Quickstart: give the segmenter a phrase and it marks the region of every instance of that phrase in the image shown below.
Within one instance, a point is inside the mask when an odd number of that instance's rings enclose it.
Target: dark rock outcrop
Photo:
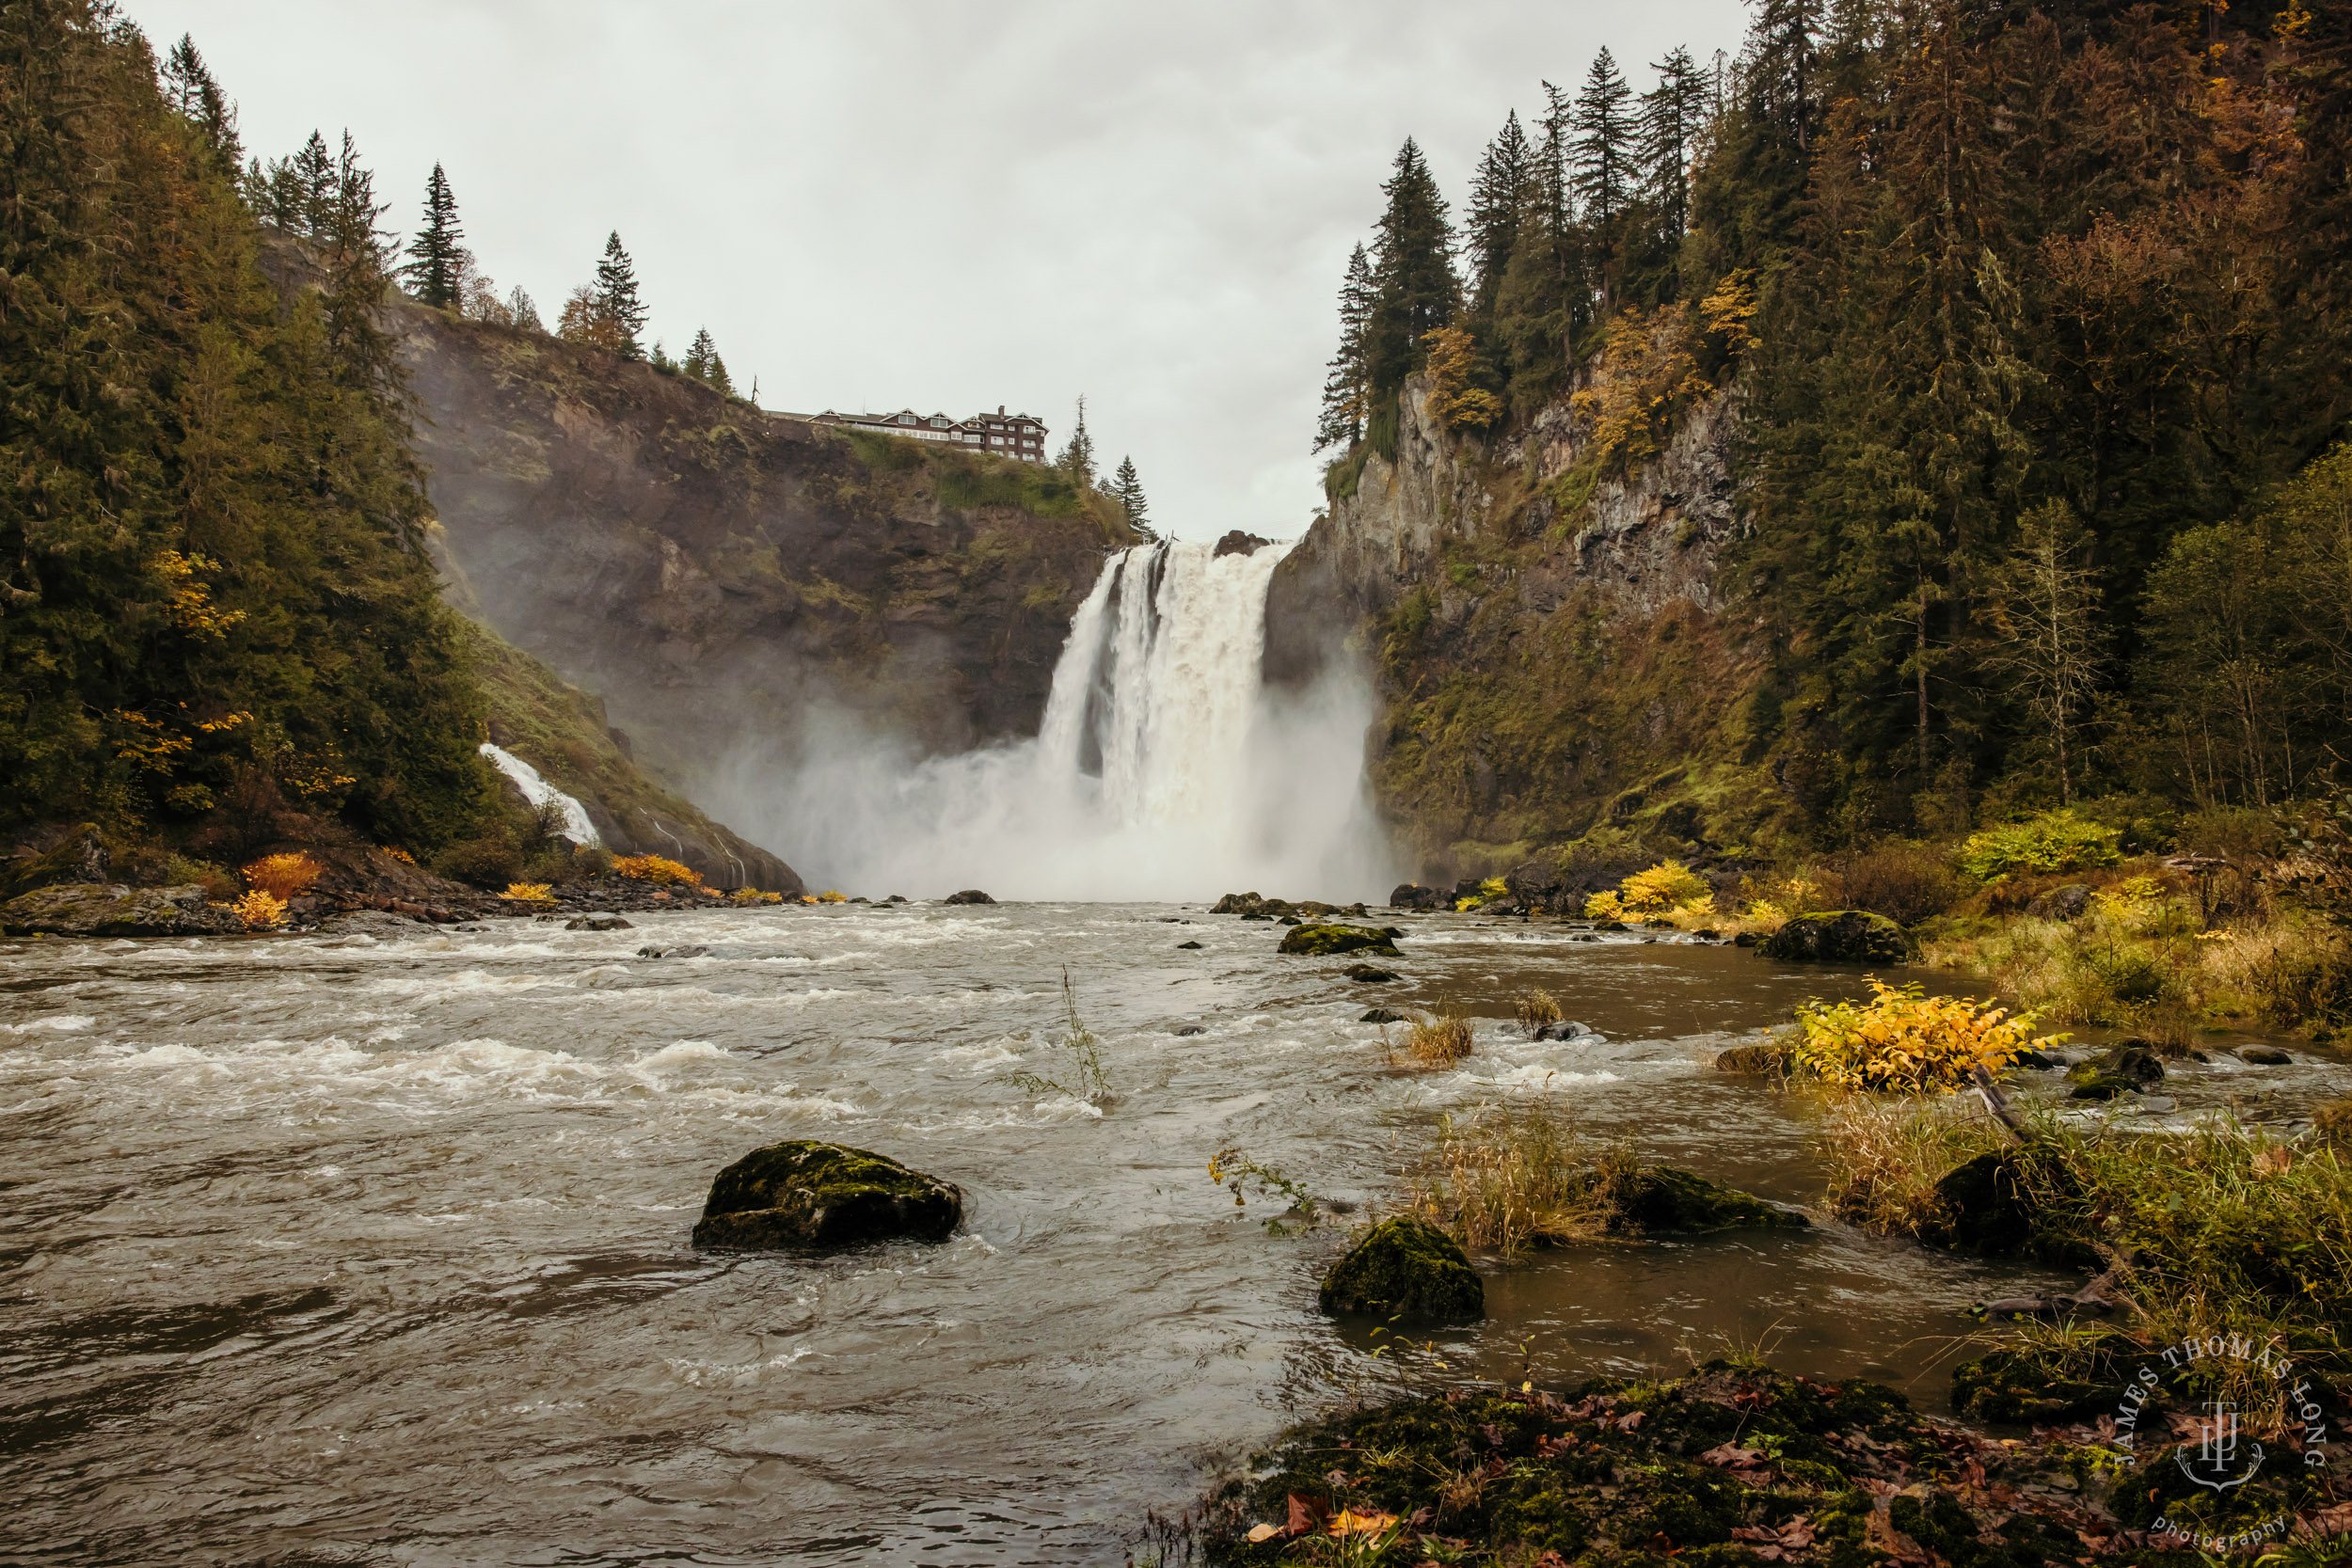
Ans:
[[[104,884],[111,882],[111,852],[95,826],[80,823],[56,834],[56,842],[39,853],[28,848],[0,863],[0,897],[12,897],[34,890],[66,883]]]
[[[1328,1271],[1322,1283],[1318,1300],[1324,1312],[1445,1323],[1475,1322],[1485,1317],[1483,1284],[1461,1248],[1445,1233],[1417,1217],[1400,1216],[1378,1224]]]
[[[1803,1227],[1810,1223],[1804,1214],[1786,1210],[1677,1167],[1650,1166],[1615,1184],[1612,1193],[1618,1210],[1617,1226],[1640,1230],[1699,1232],[1745,1227]]]
[[[1367,1011],[1358,1022],[1384,1025],[1407,1021],[1407,1015],[1383,1007],[1375,1007]]]
[[[1188,941],[1176,944],[1178,950],[1199,950],[1202,949],[1202,943],[1197,941]]]
[[[0,934],[119,938],[230,934],[245,930],[244,922],[230,911],[211,907],[200,885],[156,888],[133,888],[117,884],[69,882],[45,887],[0,904]]]
[[[2089,906],[2090,891],[2087,886],[2077,883],[2064,885],[2042,893],[2028,902],[2026,911],[2028,917],[2046,920],[2072,921],[2081,916]]]
[[[1396,981],[1399,977],[1394,972],[1368,964],[1359,963],[1350,966],[1344,973],[1348,979],[1364,983],[1383,983]]]
[[[985,892],[977,889],[968,889],[953,894],[942,901],[947,905],[963,906],[993,905],[997,902]]]
[[[566,921],[565,928],[569,930],[611,931],[634,928],[633,924],[619,914],[607,911],[593,911]]]
[[[1760,945],[1764,957],[1779,960],[1884,964],[1901,963],[1911,956],[1911,943],[1899,926],[1886,917],[1861,910],[1808,913],[1789,920]]]
[[[2066,1076],[2074,1086],[2070,1098],[2090,1101],[2109,1101],[2122,1094],[2144,1090],[2164,1080],[2165,1069],[2153,1052],[2141,1046],[2121,1045],[2097,1057],[2073,1066]]]
[[[2026,1257],[2067,1268],[2095,1266],[2098,1255],[2067,1228],[2045,1201],[2045,1194],[2074,1191],[2062,1167],[2030,1168],[2026,1152],[2013,1148],[1979,1155],[1949,1171],[1936,1182],[1934,1212],[1941,1217],[1921,1240],[1990,1257]]]
[[[1237,529],[1229,531],[1217,541],[1212,551],[1213,559],[1232,555],[1248,555],[1269,545],[1271,541]]]
[[[889,1239],[940,1240],[952,1232],[962,1217],[962,1195],[957,1186],[914,1171],[885,1156],[839,1145],[811,1141],[788,1141],[758,1148],[718,1173],[691,1241],[695,1246],[719,1250],[829,1250]]]
[[[1788,1053],[1784,1047],[1770,1041],[1730,1048],[1717,1054],[1715,1065],[1719,1070],[1753,1073],[1780,1073],[1786,1071],[1789,1064]]]
[[[2236,1053],[2241,1060],[2249,1064],[2265,1066],[2280,1066],[2290,1065],[2294,1059],[2287,1052],[2273,1047],[2260,1046],[2250,1046],[2240,1050]]]
[[[1286,932],[1277,951],[1292,955],[1320,956],[1361,952],[1391,957],[1401,956],[1393,944],[1393,938],[1403,934],[1393,927],[1370,928],[1330,924],[1302,924]]]
[[[1392,891],[1388,901],[1391,907],[1422,911],[1436,911],[1451,907],[1447,895],[1439,889],[1408,882],[1401,884]]]

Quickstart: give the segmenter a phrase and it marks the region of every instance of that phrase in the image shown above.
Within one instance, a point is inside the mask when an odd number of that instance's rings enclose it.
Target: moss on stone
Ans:
[[[831,1249],[899,1237],[935,1241],[950,1234],[961,1218],[961,1193],[956,1186],[913,1170],[885,1156],[835,1144],[790,1140],[758,1148],[723,1170],[714,1180],[703,1217],[691,1235],[695,1246],[723,1250]]]
[[[1328,1271],[1322,1284],[1319,1299],[1323,1311],[1441,1323],[1475,1322],[1485,1316],[1483,1284],[1461,1248],[1440,1229],[1414,1216],[1397,1216],[1376,1226]]]
[[[1400,958],[1392,940],[1401,933],[1394,927],[1371,928],[1331,924],[1302,924],[1287,931],[1278,949],[1282,954],[1319,956],[1362,952]]]
[[[1617,1183],[1612,1195],[1617,1210],[1617,1227],[1645,1231],[1707,1231],[1744,1227],[1803,1227],[1810,1223],[1804,1216],[1676,1167],[1649,1166],[1637,1171]]]
[[[1779,960],[1888,964],[1905,962],[1912,955],[1912,944],[1899,925],[1885,916],[1865,911],[1851,910],[1807,913],[1790,920],[1760,944],[1764,957]]]

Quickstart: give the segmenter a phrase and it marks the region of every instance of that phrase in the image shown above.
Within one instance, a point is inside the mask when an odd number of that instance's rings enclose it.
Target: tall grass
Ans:
[[[1541,1028],[1559,1022],[1563,1016],[1561,1006],[1556,996],[1547,990],[1535,989],[1521,993],[1516,1005],[1515,1013],[1518,1023],[1533,1037]]]
[[[1434,1015],[1423,1014],[1412,1020],[1402,1051],[1391,1051],[1392,1065],[1424,1068],[1451,1067],[1473,1053],[1474,1039],[1471,1025],[1461,1014],[1449,1008]]]
[[[1542,1101],[1523,1101],[1485,1105],[1442,1118],[1434,1154],[1414,1183],[1408,1209],[1469,1244],[1516,1257],[1531,1246],[1596,1239],[1605,1234],[1617,1210],[1610,1193],[1636,1168],[1629,1144],[1590,1145],[1567,1117]]]
[[[1817,1145],[1828,1168],[1830,1206],[1842,1218],[1880,1233],[1931,1237],[1950,1223],[1935,1190],[1942,1176],[1971,1158],[2010,1146],[2008,1132],[1966,1098],[1878,1097],[1842,1094],[1825,1097]]]

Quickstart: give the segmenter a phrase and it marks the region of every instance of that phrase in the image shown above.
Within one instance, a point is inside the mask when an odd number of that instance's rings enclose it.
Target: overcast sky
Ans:
[[[736,379],[770,408],[971,412],[1002,404],[1043,417],[1058,449],[1080,393],[1105,467],[1132,453],[1161,525],[1198,540],[1238,527],[1278,537],[1301,531],[1320,499],[1319,463],[1308,454],[1344,260],[1378,215],[1378,185],[1405,136],[1417,136],[1458,212],[1474,161],[1509,109],[1537,110],[1543,77],[1572,87],[1606,44],[1639,91],[1668,47],[1736,51],[1745,21],[1740,0],[1665,0],[1651,4],[1241,0],[1172,6],[1105,0],[900,0],[898,4],[402,0],[126,0],[159,49],[188,31],[240,109],[246,148],[268,157],[293,150],[313,127],[355,135],[401,230],[413,231],[430,166],[444,164],[479,263],[501,286],[527,288],[549,322],[616,228],[636,261],[655,335],[676,355],[707,325]]]

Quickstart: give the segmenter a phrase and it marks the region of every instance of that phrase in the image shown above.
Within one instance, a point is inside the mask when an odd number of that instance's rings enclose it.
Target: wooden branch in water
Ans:
[[[1984,1068],[1980,1065],[1972,1069],[1972,1076],[1979,1093],[1990,1113],[2006,1127],[2020,1144],[2030,1144],[2034,1139],[2026,1123],[2010,1105],[2006,1097]]]

